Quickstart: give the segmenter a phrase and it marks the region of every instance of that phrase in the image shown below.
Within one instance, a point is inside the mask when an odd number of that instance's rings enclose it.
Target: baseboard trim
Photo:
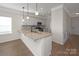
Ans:
[[[5,43],[10,41],[19,40],[17,39],[10,39],[12,40],[1,41],[0,43]]]
[[[61,45],[64,45],[64,42],[63,42],[53,39],[53,42],[57,43]]]

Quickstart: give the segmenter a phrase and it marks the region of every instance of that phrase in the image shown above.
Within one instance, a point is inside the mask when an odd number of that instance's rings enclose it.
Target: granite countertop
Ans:
[[[47,32],[32,32],[29,30],[21,29],[21,33],[22,33],[26,36],[32,39],[36,40],[44,38],[51,36],[51,33]]]

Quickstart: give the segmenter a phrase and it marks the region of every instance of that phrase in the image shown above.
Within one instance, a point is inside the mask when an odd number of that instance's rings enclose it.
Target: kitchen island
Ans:
[[[51,54],[52,44],[52,37],[51,33],[45,32],[31,32],[29,29],[28,31],[24,29],[21,29],[21,38],[24,43],[29,49],[33,54],[33,55],[38,56],[47,56]]]

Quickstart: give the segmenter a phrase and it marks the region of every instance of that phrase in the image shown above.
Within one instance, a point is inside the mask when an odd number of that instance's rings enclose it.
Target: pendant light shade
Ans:
[[[39,14],[36,10],[35,15],[39,15]]]
[[[23,11],[23,15],[22,22],[24,22],[24,7],[22,7]]]
[[[38,7],[37,2],[36,4],[36,8],[35,15],[39,15],[39,12],[37,11]]]
[[[23,22],[26,20],[22,19],[22,23]]]
[[[26,18],[29,19],[30,19],[28,15]]]

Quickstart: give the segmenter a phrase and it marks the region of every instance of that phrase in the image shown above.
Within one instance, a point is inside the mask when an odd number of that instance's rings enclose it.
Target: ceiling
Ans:
[[[68,13],[71,15],[69,16],[75,17],[79,16],[79,15],[74,14],[77,12],[79,12],[79,3],[64,3],[66,4],[62,3],[38,3],[38,7],[37,8],[41,16],[42,15],[43,16],[50,15],[51,11],[52,10],[50,9],[63,4],[65,8],[66,7],[68,11]],[[28,12],[27,7],[27,3],[0,3],[0,6],[3,7],[15,10],[20,11],[22,11],[22,7],[25,7],[24,11],[25,9],[25,12]],[[36,4],[34,3],[29,3],[29,12],[33,14],[34,14],[34,13],[36,9]]]
[[[63,5],[67,8],[69,14],[70,14],[71,17],[79,17],[79,14],[78,15],[74,13],[79,13],[79,7],[79,3],[68,3]]]

